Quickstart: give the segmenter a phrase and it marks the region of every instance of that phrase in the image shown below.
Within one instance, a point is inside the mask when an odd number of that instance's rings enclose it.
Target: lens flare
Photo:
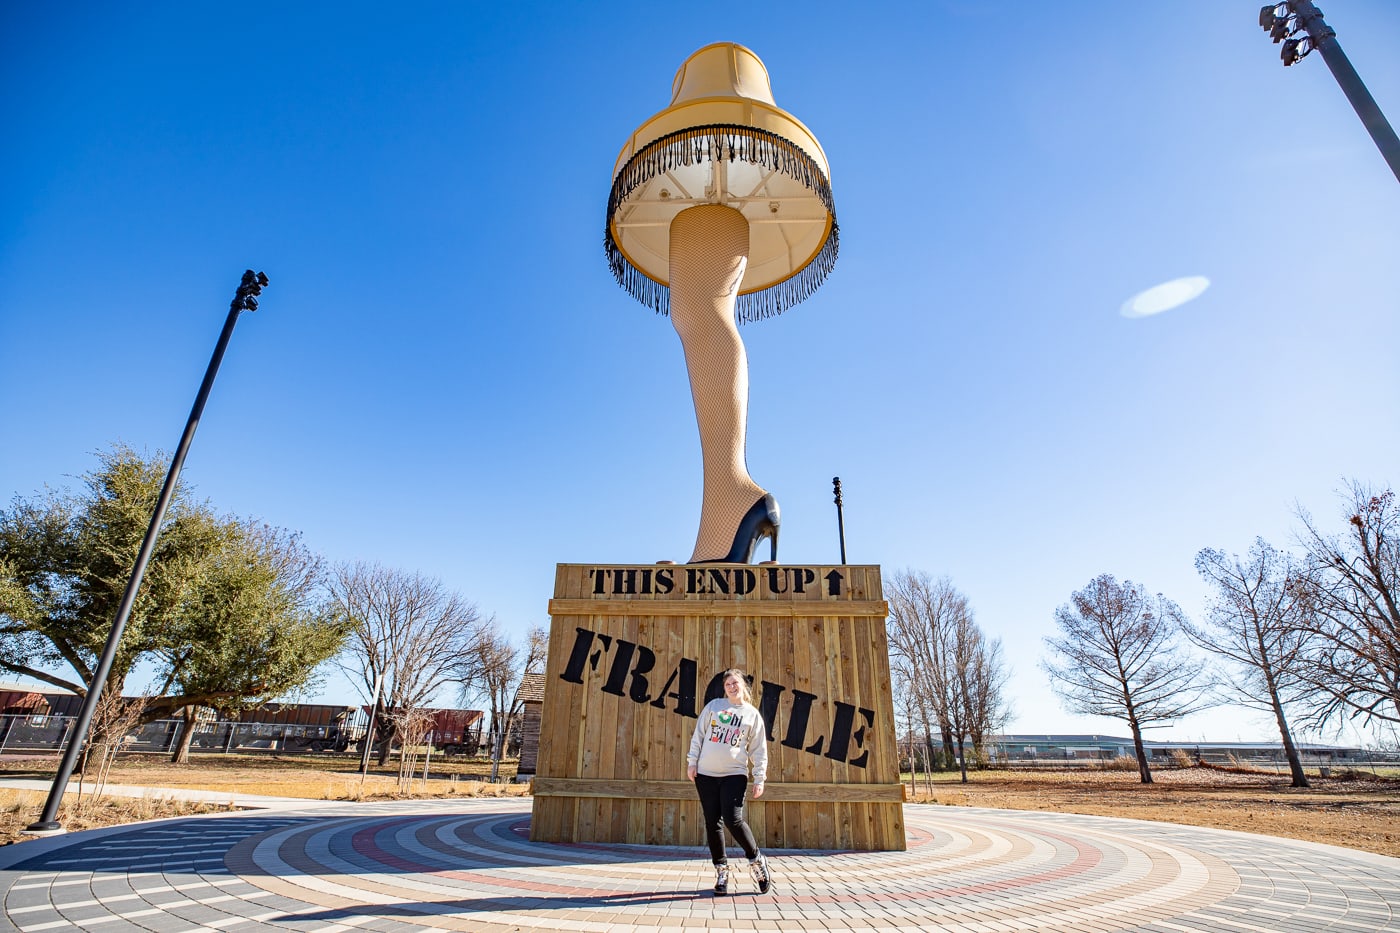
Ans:
[[[1155,315],[1175,308],[1201,295],[1209,286],[1210,282],[1208,278],[1201,276],[1191,276],[1176,279],[1155,286],[1138,293],[1123,304],[1120,310],[1121,315],[1128,318],[1140,318]]]

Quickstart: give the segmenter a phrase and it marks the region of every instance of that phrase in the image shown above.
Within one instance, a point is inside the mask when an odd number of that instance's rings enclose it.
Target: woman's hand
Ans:
[[[693,781],[696,779],[697,773],[697,766],[688,766],[687,771],[688,778]]]
[[[753,793],[752,795],[754,799],[761,797],[764,791],[764,785],[760,783],[753,786]]]

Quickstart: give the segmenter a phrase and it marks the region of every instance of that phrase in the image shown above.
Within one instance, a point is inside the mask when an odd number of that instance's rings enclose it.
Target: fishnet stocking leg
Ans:
[[[719,205],[703,205],[680,212],[670,225],[670,315],[684,349],[702,448],[704,487],[700,524],[691,562],[723,558],[729,552],[742,517],[766,492],[750,478],[745,461],[748,379],[746,353],[735,323],[734,308],[748,258],[749,236],[747,220],[735,209]]]

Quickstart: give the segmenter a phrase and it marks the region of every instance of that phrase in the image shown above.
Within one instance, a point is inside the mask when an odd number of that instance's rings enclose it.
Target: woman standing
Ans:
[[[700,713],[689,747],[687,774],[695,783],[702,807],[707,842],[716,872],[715,894],[723,896],[729,893],[729,870],[723,832],[725,826],[747,856],[752,876],[760,893],[767,893],[771,885],[771,875],[765,858],[759,851],[745,817],[745,795],[752,770],[754,799],[762,796],[767,766],[766,732],[759,710],[752,705],[746,677],[742,670],[732,668],[723,674],[724,696],[709,702]]]

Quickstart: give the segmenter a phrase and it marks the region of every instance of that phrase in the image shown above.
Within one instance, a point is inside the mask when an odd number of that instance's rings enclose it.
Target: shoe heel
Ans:
[[[718,562],[747,564],[751,562],[759,541],[766,536],[771,539],[770,555],[773,562],[777,561],[777,541],[780,523],[780,513],[777,502],[771,494],[764,494],[746,513],[740,521],[731,549],[725,557],[710,561],[699,561],[703,563]]]

